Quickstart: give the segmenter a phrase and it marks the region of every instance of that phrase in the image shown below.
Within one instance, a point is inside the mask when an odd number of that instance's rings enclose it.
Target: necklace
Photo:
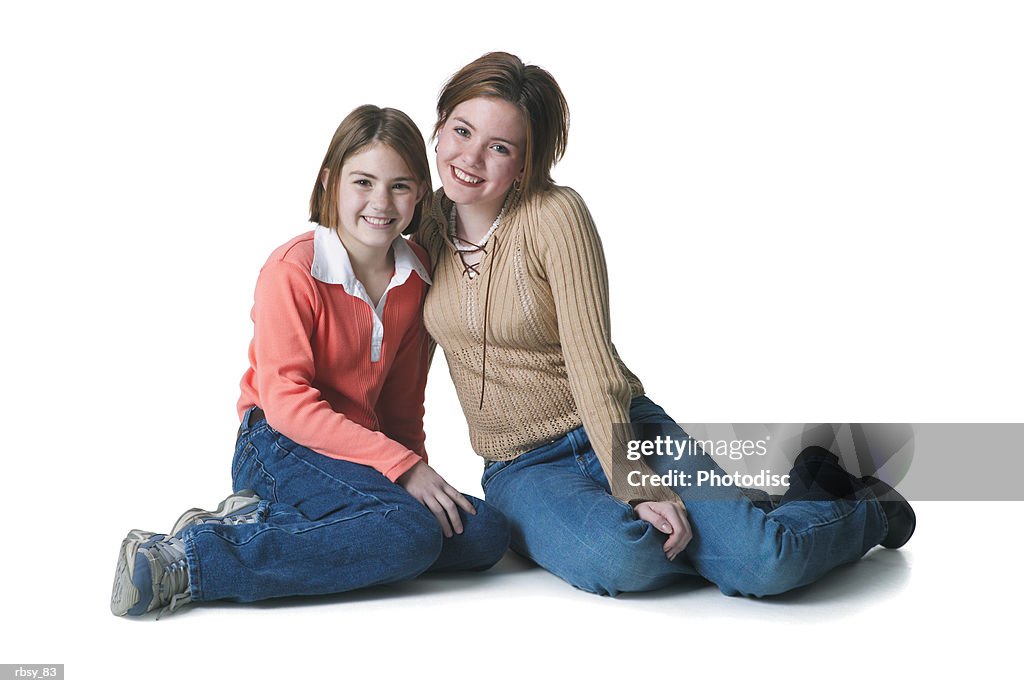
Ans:
[[[479,268],[483,258],[474,263],[467,262],[466,255],[478,252],[487,253],[486,246],[500,224],[508,206],[507,198],[494,221],[478,244],[461,238],[457,234],[457,227],[456,204],[452,204],[449,220],[449,236],[464,267],[463,273],[468,275],[471,280],[480,274]]]

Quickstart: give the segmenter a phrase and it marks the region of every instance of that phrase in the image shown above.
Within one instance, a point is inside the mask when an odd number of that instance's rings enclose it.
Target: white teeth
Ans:
[[[363,216],[364,221],[373,226],[379,226],[381,227],[390,225],[394,220],[390,218],[376,217],[371,217]]]
[[[472,176],[465,172],[453,166],[452,169],[455,175],[458,179],[468,183],[475,184],[479,183],[483,181],[483,179]]]

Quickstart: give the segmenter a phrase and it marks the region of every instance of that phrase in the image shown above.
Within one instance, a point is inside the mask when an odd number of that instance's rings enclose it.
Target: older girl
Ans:
[[[487,499],[509,517],[513,548],[577,587],[602,594],[655,589],[686,573],[703,575],[727,594],[765,595],[783,592],[815,580],[836,565],[855,560],[876,544],[898,546],[907,540],[914,524],[909,505],[877,479],[852,479],[823,449],[806,450],[792,474],[794,482],[780,505],[756,503],[736,487],[653,486],[645,480],[669,472],[724,474],[709,456],[700,453],[633,461],[622,453],[626,438],[666,436],[682,441],[688,437],[645,393],[640,382],[624,364],[611,342],[606,271],[601,244],[586,205],[573,189],[554,185],[549,172],[566,148],[569,109],[556,82],[547,72],[506,53],[490,53],[459,70],[443,88],[437,105],[436,162],[443,186],[433,195],[429,216],[416,237],[430,253],[434,282],[425,305],[426,328],[443,348],[468,423],[473,447],[485,460],[483,484]]]

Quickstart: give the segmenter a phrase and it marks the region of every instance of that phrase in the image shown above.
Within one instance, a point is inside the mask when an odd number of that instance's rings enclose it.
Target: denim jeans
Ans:
[[[482,484],[488,501],[505,514],[512,526],[512,548],[578,588],[600,594],[653,590],[677,580],[683,575],[699,575],[716,584],[726,595],[765,596],[784,592],[813,582],[838,565],[857,560],[886,536],[887,524],[881,505],[866,487],[853,479],[851,498],[836,498],[813,483],[801,483],[801,474],[793,473],[794,483],[778,505],[753,501],[749,491],[732,486],[673,486],[686,505],[694,536],[684,552],[670,562],[661,550],[667,536],[637,517],[630,506],[614,497],[583,427],[510,461],[490,462],[484,472]],[[646,439],[664,435],[683,442],[689,436],[657,405],[643,395],[633,400],[629,416]],[[674,470],[694,475],[701,470],[725,475],[711,457],[697,449],[696,455],[647,457],[648,465],[660,476]]]
[[[484,570],[495,564],[505,552],[509,541],[508,523],[500,513],[479,499],[470,498],[478,514],[461,513],[465,531],[446,540],[435,517],[401,487],[371,467],[325,457],[288,439],[262,421],[250,426],[251,410],[244,415],[232,465],[233,489],[253,489],[261,499],[255,523],[232,525],[208,523],[192,527],[183,533],[193,601],[228,600],[247,602],[282,596],[329,594],[409,579],[427,571]]]

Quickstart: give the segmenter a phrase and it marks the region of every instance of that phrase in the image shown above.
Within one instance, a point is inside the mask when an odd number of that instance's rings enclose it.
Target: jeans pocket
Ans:
[[[255,491],[262,499],[275,500],[276,496],[274,479],[265,469],[260,459],[258,448],[249,440],[236,451],[232,466],[232,483],[234,491],[249,489]]]
[[[510,467],[516,459],[504,461],[490,461],[485,468],[481,480],[481,487],[486,492],[488,486],[496,476]]]

